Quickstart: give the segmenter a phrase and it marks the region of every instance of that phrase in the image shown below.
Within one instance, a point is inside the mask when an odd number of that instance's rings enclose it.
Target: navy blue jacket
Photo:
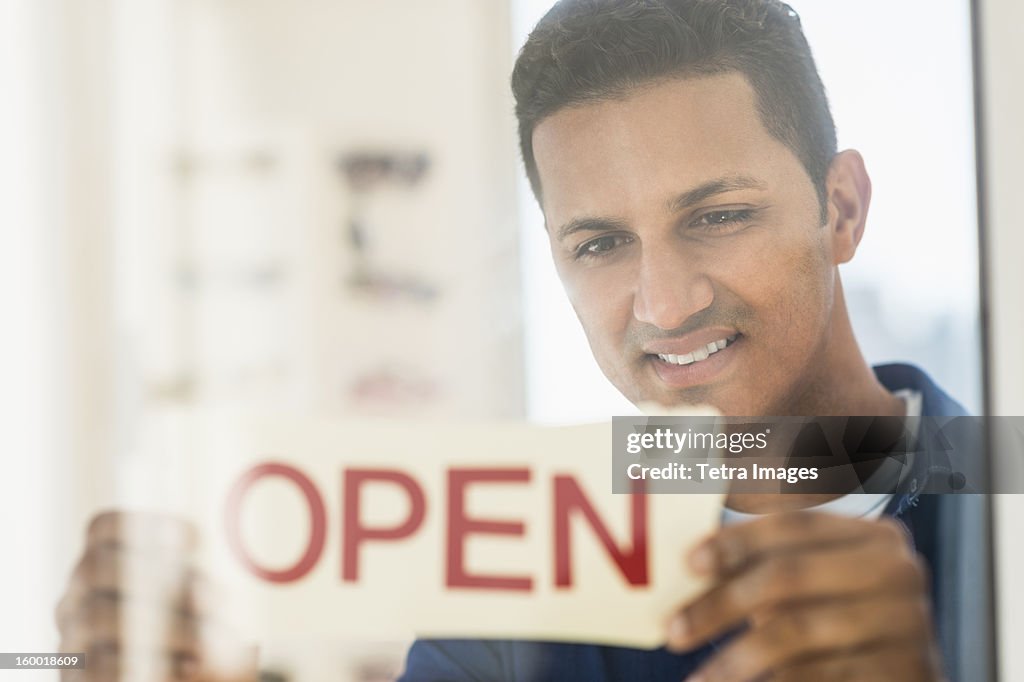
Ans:
[[[693,671],[715,651],[716,643],[686,654],[674,654],[665,649],[645,650],[600,645],[500,640],[419,640],[410,648],[402,680],[409,682],[545,682],[634,680],[677,682]],[[937,629],[951,679],[957,679],[957,645],[962,633],[958,632],[957,591],[959,550],[949,546],[949,533],[942,532],[950,513],[961,514],[959,510],[943,508],[957,498],[978,496],[945,496],[925,494],[930,476],[948,471],[944,465],[915,456],[915,462],[902,493],[895,495],[886,513],[901,520],[909,529],[916,548],[931,569]],[[922,393],[922,417],[962,416],[966,412],[918,369],[907,365],[887,365],[874,368],[879,380],[889,390],[911,389]]]

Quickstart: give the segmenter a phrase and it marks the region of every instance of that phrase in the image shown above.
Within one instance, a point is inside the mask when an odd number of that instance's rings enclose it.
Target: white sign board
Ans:
[[[720,495],[616,495],[611,492],[611,424],[556,428],[517,424],[447,425],[434,422],[336,421],[294,417],[170,419],[149,435],[160,444],[145,457],[154,462],[188,461],[186,505],[203,530],[203,566],[245,603],[251,635],[260,640],[288,637],[400,639],[418,635],[592,642],[647,648],[662,645],[667,615],[705,586],[684,570],[686,550],[718,526],[722,501]]]

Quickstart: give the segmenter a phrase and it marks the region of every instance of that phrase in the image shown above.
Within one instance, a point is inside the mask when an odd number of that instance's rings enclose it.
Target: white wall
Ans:
[[[53,559],[59,552],[57,525],[63,497],[59,412],[61,398],[54,363],[58,348],[55,308],[58,295],[53,258],[55,235],[41,181],[45,178],[48,143],[40,133],[48,118],[40,78],[47,68],[41,49],[43,13],[31,0],[0,2],[0,86],[5,102],[0,111],[0,224],[4,225],[0,249],[0,310],[3,314],[0,341],[0,421],[4,452],[0,457],[0,533],[4,537],[0,575],[0,641],[5,651],[51,651],[56,643],[50,596],[61,577]],[[54,678],[55,674],[45,671],[10,673],[30,681]]]
[[[176,179],[179,195],[164,204],[177,213],[160,235],[142,210],[128,208],[120,232],[156,270],[139,268],[119,286],[123,309],[135,313],[125,326],[149,333],[137,340],[142,372],[161,372],[165,383],[175,384],[174,374],[190,377],[204,397],[260,396],[306,409],[359,411],[345,399],[345,388],[366,366],[393,363],[399,372],[419,372],[440,384],[437,398],[412,410],[418,414],[484,416],[521,414],[522,404],[515,205],[508,190],[514,179],[514,137],[504,77],[509,68],[507,19],[503,3],[448,0],[426,3],[403,0],[389,3],[262,0],[244,3],[198,1],[174,3],[173,89],[178,118],[155,161],[170,168],[178,155],[190,168]],[[383,194],[379,207],[383,224],[370,235],[370,245],[394,272],[416,274],[439,286],[442,295],[432,307],[360,300],[344,287],[352,268],[345,223],[353,198],[336,167],[342,153],[368,149],[424,151],[433,161],[423,184],[404,196]],[[173,288],[174,259],[153,253],[152,243],[170,243],[202,282],[193,311],[173,293],[156,297],[167,305],[155,307],[137,291],[158,292]],[[278,302],[217,283],[230,268],[253,267],[271,262],[281,271]],[[243,373],[248,352],[266,377],[232,389],[229,375]],[[173,338],[174,325],[190,328],[192,348],[169,349],[160,339]],[[278,322],[265,329],[239,315],[247,304]],[[247,169],[246,160],[260,155],[270,160],[262,176]],[[243,339],[270,336],[263,349]],[[130,237],[138,228],[150,231],[146,241]]]

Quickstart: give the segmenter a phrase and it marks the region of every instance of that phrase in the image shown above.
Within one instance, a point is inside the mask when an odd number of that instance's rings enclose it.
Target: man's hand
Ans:
[[[893,520],[869,521],[811,512],[788,512],[725,528],[693,549],[688,559],[693,570],[714,577],[715,587],[681,609],[669,625],[669,649],[687,651],[738,628],[744,628],[686,682],[777,682],[858,680],[912,682],[935,682],[944,678],[933,634],[926,568],[910,546],[904,528]]]
[[[70,579],[68,589],[55,610],[63,652],[85,652],[86,669],[64,671],[63,679],[69,682],[135,680],[190,680],[206,682],[250,682],[256,679],[255,649],[241,645],[214,616],[210,608],[213,595],[208,583],[190,565],[198,537],[194,528],[179,519],[154,514],[110,512],[95,516],[88,528],[84,552]]]

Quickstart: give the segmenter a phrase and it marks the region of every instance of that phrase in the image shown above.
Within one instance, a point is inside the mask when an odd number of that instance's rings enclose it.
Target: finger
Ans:
[[[97,515],[90,521],[86,534],[86,548],[70,579],[68,589],[56,608],[55,617],[58,625],[84,596],[101,587],[112,589],[121,582],[120,575],[127,572],[149,576],[165,576],[187,565],[198,542],[198,533],[193,525],[173,516],[144,512],[109,511]],[[150,558],[150,564],[134,571],[120,559],[113,560],[112,549],[131,547],[133,555]],[[153,584],[151,579],[137,582],[144,587]],[[94,584],[96,580],[103,581],[106,585]],[[126,570],[118,570],[118,566],[124,566]],[[134,563],[142,562],[141,558]]]
[[[201,577],[189,566],[188,557],[165,553],[143,553],[139,551],[128,551],[120,545],[107,543],[89,547],[73,571],[66,591],[56,608],[56,619],[58,627],[79,609],[84,600],[99,594],[108,594],[117,598],[160,603],[172,608],[189,609],[196,601],[191,592],[203,590]]]
[[[894,555],[884,544],[874,543],[821,550],[770,555],[720,583],[677,612],[669,627],[669,648],[684,650],[735,628],[758,614],[773,611],[786,604],[833,599],[843,599],[871,593],[921,595],[927,591],[927,569],[917,555],[910,553]]]
[[[73,680],[112,682],[118,680],[177,680],[221,682],[249,681],[258,679],[258,668],[255,645],[248,645],[227,649],[223,647],[214,650],[208,647],[194,651],[175,651],[107,643],[101,643],[86,649],[86,666],[78,671],[67,671],[66,679]]]
[[[202,614],[219,609],[221,604],[226,601],[228,594],[221,586],[214,584],[193,566],[191,556],[164,552],[146,552],[114,544],[104,544],[90,547],[79,561],[71,575],[67,589],[56,609],[58,623],[84,599],[97,592],[110,592],[122,598],[156,601],[158,597],[173,606]]]
[[[699,672],[702,682],[743,682],[757,680],[790,664],[811,658],[848,651],[890,641],[929,642],[931,631],[929,603],[923,596],[900,596],[880,595],[867,599],[842,602],[819,602],[787,609],[738,636],[712,657]]]
[[[169,623],[172,627],[201,632],[204,639],[227,640],[238,639],[236,634],[243,629],[234,609],[230,608],[232,603],[227,597],[216,600],[218,607],[213,609],[208,602],[198,606],[196,597],[188,596],[173,600],[127,597],[120,593],[107,590],[96,590],[79,601],[75,610],[63,612],[60,624],[60,634],[66,639],[70,639],[74,631],[90,625],[97,618],[105,618],[112,623],[113,613],[120,613],[121,622],[133,619],[136,628],[144,624],[148,628],[157,627],[162,623]],[[212,592],[213,588],[198,576],[198,583],[189,592],[199,591],[201,585],[206,587],[205,592]]]
[[[937,652],[931,647],[908,646],[905,642],[894,641],[868,648],[827,657],[798,662],[779,671],[771,677],[772,682],[819,682],[825,680],[832,682],[934,682],[947,679],[942,672],[942,666]]]
[[[125,682],[138,680],[148,682],[194,682],[198,677],[200,669],[197,661],[191,657],[168,655],[160,653],[129,654],[114,646],[98,647],[87,652],[86,666],[82,669],[62,671],[61,682]]]
[[[115,679],[129,669],[133,671],[133,679],[170,678],[187,678],[201,670],[234,678],[254,668],[254,650],[234,633],[216,623],[185,614],[154,609],[144,604],[130,604],[110,600],[98,602],[68,625],[61,643],[61,651],[86,652],[88,671],[98,679]]]
[[[168,680],[196,682],[255,682],[258,678],[256,646],[235,644],[230,647],[223,645],[213,646],[206,644],[194,651],[179,651],[112,642],[98,642],[82,650],[86,656],[86,664],[83,669],[62,671],[61,679],[65,682],[113,682],[119,680]]]
[[[84,668],[62,670],[60,678],[62,682],[116,682],[134,680],[144,680],[148,682],[180,682],[193,680],[197,674],[198,666],[196,659],[187,655],[177,655],[158,650],[146,651],[126,651],[118,644],[95,644],[84,652],[86,659]]]
[[[187,553],[195,550],[198,545],[199,533],[194,524],[172,515],[153,512],[133,511],[107,511],[94,516],[88,525],[86,537],[87,545],[112,543],[141,548],[170,549]]]
[[[179,653],[197,654],[202,639],[201,622],[193,616],[140,603],[129,604],[117,599],[99,598],[90,601],[89,607],[82,610],[66,623],[61,644],[62,648],[71,651],[85,651],[94,646],[109,645],[120,645],[129,639],[136,647]]]
[[[689,566],[699,573],[729,575],[765,555],[801,549],[865,542],[873,539],[907,546],[907,532],[896,520],[871,521],[818,512],[795,511],[768,515],[750,522],[724,527],[692,549],[688,556]]]

